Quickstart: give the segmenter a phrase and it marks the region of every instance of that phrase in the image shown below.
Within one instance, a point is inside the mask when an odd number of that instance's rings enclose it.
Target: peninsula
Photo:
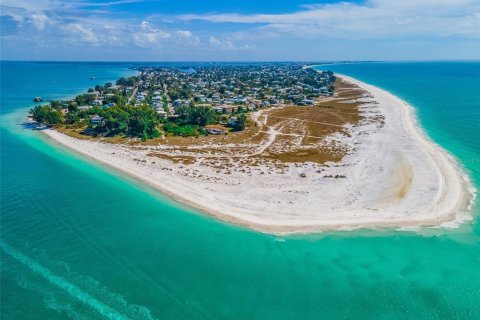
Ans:
[[[298,64],[275,64],[208,66],[198,68],[150,67],[138,68],[139,76],[97,86],[70,101],[58,101],[32,109],[31,114],[36,121],[52,127],[44,131],[49,137],[71,149],[139,179],[173,198],[218,218],[269,233],[315,232],[327,230],[386,227],[403,228],[427,226],[454,225],[469,218],[468,209],[472,196],[470,183],[451,156],[427,138],[416,122],[412,108],[399,98],[383,90],[346,76],[316,71]]]

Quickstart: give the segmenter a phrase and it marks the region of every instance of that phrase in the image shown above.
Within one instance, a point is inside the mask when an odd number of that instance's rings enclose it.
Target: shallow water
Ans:
[[[169,200],[153,191],[49,143],[40,133],[26,130],[19,125],[33,97],[56,98],[70,96],[91,86],[127,74],[130,64],[1,62],[1,275],[1,319],[213,319],[308,319],[331,318],[380,319],[480,319],[480,228],[477,220],[458,229],[447,231],[427,231],[423,234],[393,231],[362,231],[283,237],[267,235],[226,224],[202,215]],[[329,68],[391,91],[415,106],[421,123],[432,138],[455,155],[478,186],[480,181],[480,156],[478,127],[480,123],[480,63],[384,63],[329,66]],[[88,80],[96,75],[97,81]]]

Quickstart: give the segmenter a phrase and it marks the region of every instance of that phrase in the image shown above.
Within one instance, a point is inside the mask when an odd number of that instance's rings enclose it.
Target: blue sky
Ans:
[[[317,61],[324,60],[468,60],[480,58],[480,0],[371,0],[359,1],[245,0],[225,1],[209,0],[197,1],[175,0],[2,0],[0,4],[1,60],[74,60],[137,61],[280,60]]]

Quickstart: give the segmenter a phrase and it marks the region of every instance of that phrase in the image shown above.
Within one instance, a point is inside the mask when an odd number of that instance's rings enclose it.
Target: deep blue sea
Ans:
[[[1,62],[0,131],[0,171],[1,319],[383,319],[480,319],[480,226],[477,219],[455,230],[418,233],[391,231],[362,231],[281,237],[267,235],[223,223],[182,206],[138,183],[71,153],[47,140],[38,132],[24,129],[21,125],[35,96],[51,99],[70,97],[92,86],[132,74],[130,63],[38,62]],[[415,107],[420,123],[431,138],[454,155],[478,188],[480,184],[480,62],[419,62],[415,63],[371,63],[332,65],[320,67],[351,76],[393,92]],[[180,68],[192,67],[195,63],[181,63]],[[478,216],[478,202],[473,213]]]

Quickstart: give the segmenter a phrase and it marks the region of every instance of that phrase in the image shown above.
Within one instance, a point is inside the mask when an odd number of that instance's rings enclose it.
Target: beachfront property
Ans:
[[[252,64],[228,64],[200,65],[186,70],[175,67],[143,67],[133,68],[140,74],[131,77],[118,79],[115,84],[108,83],[90,88],[87,93],[79,95],[72,100],[57,102],[50,112],[61,110],[63,117],[53,117],[53,122],[47,119],[49,125],[61,124],[69,128],[83,129],[82,134],[106,136],[123,135],[145,139],[157,137],[164,133],[173,135],[196,136],[208,134],[220,134],[215,130],[207,130],[206,125],[223,125],[222,131],[243,131],[247,126],[247,117],[243,116],[241,121],[237,121],[239,116],[264,108],[287,106],[313,106],[326,95],[331,95],[334,91],[335,76],[329,71],[318,71],[311,68],[303,68],[299,63],[256,63]]]
[[[104,119],[103,117],[97,115],[90,118],[91,122],[91,123],[96,125],[101,124],[103,123]]]

